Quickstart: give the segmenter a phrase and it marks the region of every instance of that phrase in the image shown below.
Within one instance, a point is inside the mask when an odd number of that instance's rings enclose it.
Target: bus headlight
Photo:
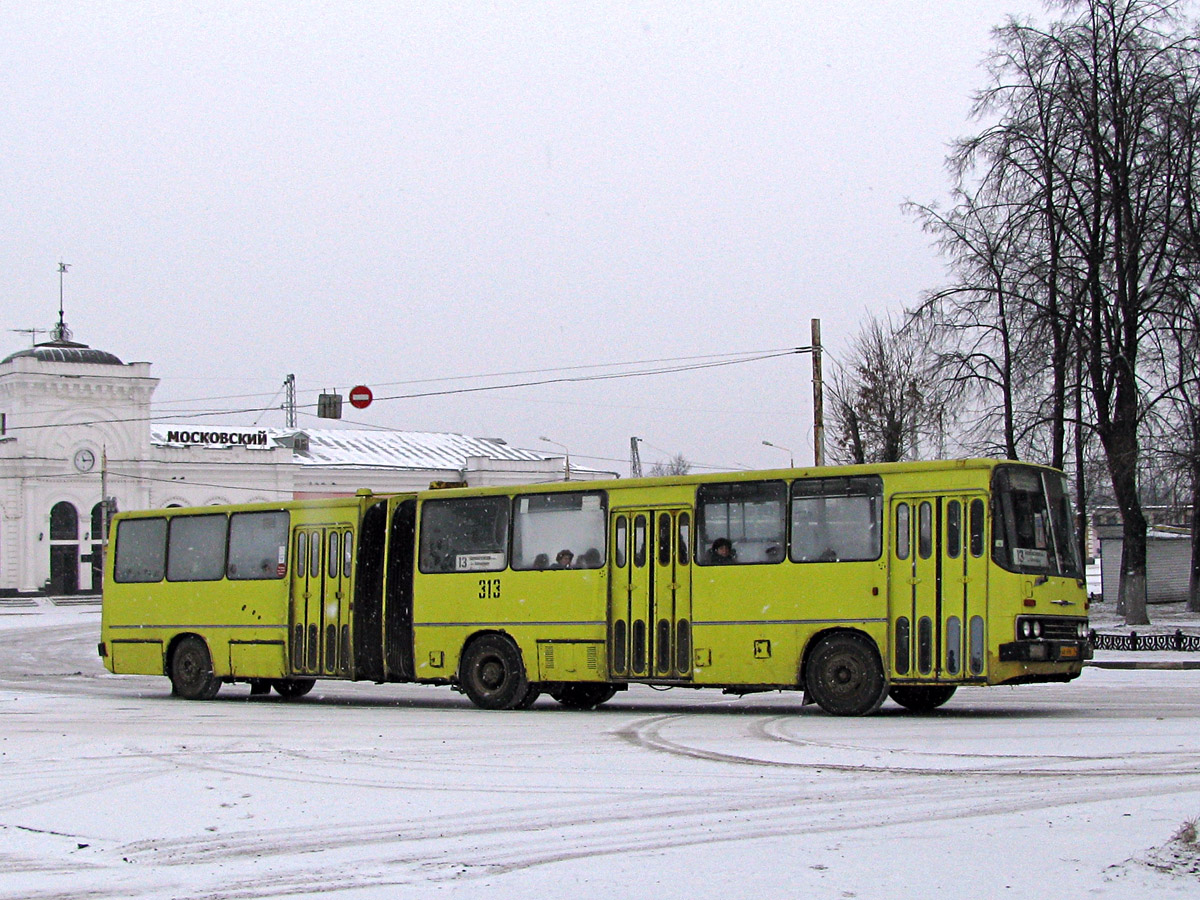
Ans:
[[[1020,637],[1023,638],[1028,639],[1032,637],[1032,624],[1030,620],[1026,619],[1021,621],[1020,628]]]
[[[1043,633],[1042,623],[1038,620],[1034,620],[1032,623],[1033,638],[1040,639]]]

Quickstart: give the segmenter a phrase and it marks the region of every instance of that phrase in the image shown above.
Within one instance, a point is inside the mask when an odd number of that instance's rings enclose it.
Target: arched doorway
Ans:
[[[103,502],[94,505],[91,512],[90,553],[82,559],[90,561],[91,577],[91,591],[100,592],[103,584],[103,568],[104,562],[102,540],[106,532],[104,518],[104,505]]]
[[[79,518],[77,510],[71,502],[63,501],[54,505],[50,512],[50,578],[49,589],[51,594],[72,594],[78,592],[79,570]]]

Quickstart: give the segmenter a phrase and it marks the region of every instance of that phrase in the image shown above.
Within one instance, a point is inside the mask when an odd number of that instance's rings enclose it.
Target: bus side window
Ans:
[[[902,502],[896,506],[896,531],[895,535],[896,557],[900,559],[908,559],[910,552],[911,531],[910,526],[910,508],[908,504]]]
[[[442,573],[488,571],[501,571],[507,567],[507,554],[510,502],[507,497],[466,497],[444,500],[428,500],[422,505],[420,516],[419,570],[423,573]]]
[[[548,569],[595,569],[603,566],[606,553],[606,530],[607,516],[606,495],[601,492],[562,492],[542,494],[520,495],[516,498],[513,517],[512,566],[513,570]],[[568,563],[559,555],[568,550],[572,561]]]
[[[172,581],[208,581],[221,579],[225,571],[228,518],[224,514],[177,516],[171,519],[168,535],[167,580]]]
[[[690,561],[690,517],[688,513],[682,511],[678,518],[678,560],[680,565],[688,565]]]
[[[314,532],[311,536],[310,544],[309,567],[309,574],[312,579],[321,576],[323,549],[323,544],[320,538],[319,532]]]
[[[118,583],[145,583],[161,581],[165,575],[167,519],[161,518],[133,519],[121,521],[116,531],[114,577]]]
[[[882,506],[882,481],[877,477],[799,479],[792,485],[791,534],[791,560],[797,562],[863,561],[878,559],[882,551],[881,532],[879,519]]]
[[[286,551],[289,522],[289,514],[285,511],[233,513],[230,518],[229,529],[229,546],[226,576],[232,580],[250,580],[282,578],[286,569]]]
[[[783,562],[787,531],[787,486],[784,481],[771,481],[704,484],[697,489],[696,526],[697,530],[695,560],[700,565],[743,564],[774,564]],[[728,545],[732,553],[720,549]]]
[[[341,556],[339,542],[339,533],[336,531],[329,532],[327,561],[328,559],[328,576],[331,578],[337,578],[339,574],[339,565]]]
[[[302,575],[306,572],[307,566],[307,533],[302,531],[297,531],[296,536],[295,568],[297,575]]]

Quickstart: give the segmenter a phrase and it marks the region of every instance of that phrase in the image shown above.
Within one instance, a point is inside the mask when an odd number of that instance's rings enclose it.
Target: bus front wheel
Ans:
[[[888,687],[879,656],[867,640],[855,634],[835,633],[824,638],[813,651],[807,665],[805,684],[806,693],[827,713],[839,716],[862,716],[875,712],[882,704],[888,693]]]
[[[279,695],[285,699],[295,699],[307,695],[313,688],[316,680],[312,678],[298,678],[296,679],[288,679],[272,680],[271,685]]]
[[[901,706],[913,712],[928,712],[941,706],[951,699],[957,689],[955,685],[893,685],[888,692],[891,699]]]
[[[464,651],[460,667],[460,681],[462,689],[475,705],[484,709],[495,710],[520,708],[526,700],[536,699],[536,694],[530,699],[531,687],[526,675],[519,650],[509,638],[499,634],[484,634],[472,641]]]
[[[211,700],[216,696],[222,683],[214,675],[211,657],[205,642],[200,637],[190,636],[182,639],[173,651],[171,659],[170,678],[174,694],[188,700]]]

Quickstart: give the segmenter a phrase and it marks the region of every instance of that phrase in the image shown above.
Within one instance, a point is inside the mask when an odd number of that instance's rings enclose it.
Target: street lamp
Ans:
[[[569,450],[566,445],[544,436],[538,439],[562,448],[564,452],[565,466],[565,474],[564,481],[570,481],[571,474],[570,471],[570,465]]]
[[[789,453],[789,467],[794,468],[794,460],[793,451],[789,448],[771,442],[763,439],[762,444],[773,448],[782,450]]]

